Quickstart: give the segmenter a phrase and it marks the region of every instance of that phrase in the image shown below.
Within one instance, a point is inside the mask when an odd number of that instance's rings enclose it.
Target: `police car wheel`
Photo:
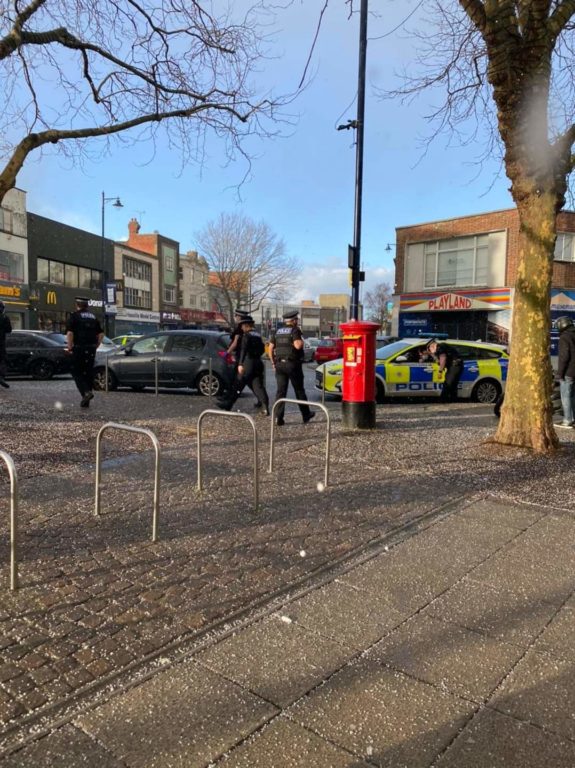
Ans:
[[[475,387],[472,394],[473,399],[480,403],[487,404],[494,404],[498,399],[501,389],[498,383],[493,380],[485,380],[478,383]]]
[[[199,375],[196,381],[196,387],[202,396],[210,396],[214,397],[217,396],[223,392],[223,383],[217,375],[212,373],[210,378],[209,372],[204,372]]]
[[[55,366],[51,361],[42,359],[34,362],[30,369],[30,373],[33,379],[38,380],[47,380],[52,378],[55,372]]]
[[[376,404],[382,404],[385,400],[385,389],[383,383],[376,378]]]
[[[106,375],[105,368],[100,368],[95,371],[94,378],[94,389],[101,391],[104,391],[106,388]],[[112,371],[108,371],[108,390],[115,390],[117,387],[117,380]]]

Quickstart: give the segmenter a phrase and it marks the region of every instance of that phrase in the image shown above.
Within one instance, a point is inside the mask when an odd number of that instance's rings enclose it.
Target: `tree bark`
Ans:
[[[515,287],[512,327],[511,358],[505,400],[495,441],[503,444],[529,447],[538,452],[547,453],[557,449],[558,440],[552,421],[553,412],[551,398],[553,380],[550,356],[550,296],[556,223],[557,195],[548,192],[540,195],[533,193],[518,205],[520,223],[518,272]]]

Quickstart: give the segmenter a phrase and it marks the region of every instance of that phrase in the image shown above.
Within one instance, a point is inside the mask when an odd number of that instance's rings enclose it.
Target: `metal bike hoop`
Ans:
[[[0,459],[2,459],[7,467],[10,479],[10,588],[13,592],[18,589],[18,567],[17,563],[18,545],[17,513],[18,509],[18,480],[14,462],[11,456],[4,451],[0,450]]]
[[[199,415],[197,425],[197,460],[198,464],[197,475],[197,489],[202,491],[202,457],[201,430],[202,422],[207,415],[213,415],[230,418],[230,417],[243,419],[249,422],[252,428],[253,434],[253,450],[254,472],[254,497],[255,511],[258,512],[259,500],[259,482],[258,459],[258,442],[256,425],[252,417],[245,413],[224,411],[213,409],[206,409]]]
[[[160,447],[159,442],[155,434],[149,429],[124,425],[112,422],[108,422],[101,427],[97,435],[96,450],[96,472],[95,495],[95,516],[100,515],[101,487],[101,440],[103,433],[107,430],[113,429],[143,434],[149,437],[153,444],[155,452],[154,500],[153,505],[152,538],[153,542],[157,541],[158,520],[159,512],[160,476]]]
[[[324,486],[328,487],[330,458],[331,432],[331,422],[328,410],[323,404],[316,402],[284,398],[279,398],[274,404],[272,408],[271,415],[270,450],[270,457],[268,473],[273,472],[274,450],[274,435],[275,415],[276,407],[281,403],[288,403],[300,405],[306,405],[310,407],[315,407],[320,409],[325,413],[326,419],[326,456],[325,463]]]

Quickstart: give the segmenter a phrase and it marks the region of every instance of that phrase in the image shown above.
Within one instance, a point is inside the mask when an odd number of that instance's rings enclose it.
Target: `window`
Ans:
[[[124,306],[145,309],[151,309],[151,291],[142,290],[125,285],[124,292]]]
[[[205,345],[205,340],[203,337],[196,335],[189,335],[178,335],[173,338],[172,348],[171,351],[178,354],[187,354],[190,352],[197,352],[203,349]]]
[[[12,211],[4,208],[0,208],[0,230],[11,233],[12,231]]]
[[[79,267],[79,282],[78,287],[88,289],[92,287],[92,270],[83,267]]]
[[[79,271],[77,266],[66,264],[65,267],[65,286],[75,288],[79,287]]]
[[[571,262],[575,261],[575,252],[574,248],[575,242],[575,234],[561,233],[557,235],[554,256],[554,260],[567,262]]]
[[[37,280],[41,282],[49,282],[49,261],[42,258],[37,258]]]
[[[164,286],[164,301],[168,303],[176,303],[176,290],[175,286],[171,286],[167,285],[168,286]]]
[[[148,263],[124,256],[123,259],[123,270],[125,278],[132,278],[151,284],[152,276],[152,266]]]
[[[0,250],[0,279],[13,282],[24,283],[24,258],[22,254],[12,253],[12,252]]]
[[[64,264],[59,262],[50,261],[50,283],[60,285],[64,285]]]
[[[201,308],[205,310],[207,309],[207,297],[204,295],[202,295],[200,300],[201,304]]]
[[[431,288],[453,287],[475,285],[484,285],[488,284],[489,264],[488,235],[457,238],[424,244],[424,287]]]
[[[189,303],[190,307],[196,307],[196,296],[194,295],[190,295],[189,299]]]
[[[153,352],[164,351],[168,340],[168,336],[161,335],[157,336],[147,337],[135,342],[132,346],[132,352],[138,354],[145,354]]]

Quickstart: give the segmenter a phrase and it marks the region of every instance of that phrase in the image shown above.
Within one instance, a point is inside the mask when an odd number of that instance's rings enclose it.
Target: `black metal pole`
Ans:
[[[358,85],[356,135],[356,168],[355,191],[354,239],[352,265],[352,285],[350,315],[350,319],[359,320],[359,296],[361,253],[362,198],[363,180],[364,127],[365,111],[365,87],[366,73],[368,0],[361,0],[360,11],[359,55],[358,74]]]
[[[102,192],[101,215],[101,291],[102,303],[103,323],[104,335],[108,335],[106,308],[106,287],[105,264],[105,242],[104,238],[105,232],[105,204],[106,200],[104,191]]]

